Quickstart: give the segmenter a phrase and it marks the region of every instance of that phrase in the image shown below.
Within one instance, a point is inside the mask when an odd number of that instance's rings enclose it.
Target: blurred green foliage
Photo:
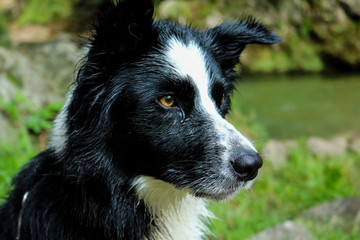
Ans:
[[[37,111],[32,113],[27,120],[26,124],[27,128],[36,134],[40,134],[43,131],[47,131],[51,129],[52,127],[52,120],[54,119],[54,115],[59,111],[62,106],[62,103],[49,103],[47,106]]]
[[[31,105],[27,103],[26,98],[21,93],[17,93],[12,100],[7,102],[1,99],[0,100],[0,109],[4,115],[8,117],[14,124],[20,127],[24,127],[35,134],[39,134],[43,131],[47,131],[51,129],[53,120],[55,115],[61,108],[63,104],[61,103],[53,102],[48,104],[39,110],[35,110]]]
[[[27,128],[23,124],[17,128],[17,134],[13,136],[9,136],[9,139],[3,140],[5,139],[1,139],[0,146],[0,203],[2,202],[12,188],[10,184],[13,177],[19,169],[29,161],[33,157],[38,153],[40,149],[39,142],[34,139],[29,133]]]
[[[77,14],[75,10],[80,6],[90,6],[94,9],[87,9],[93,13],[99,7],[106,2],[111,0],[29,0],[24,2],[22,5],[21,13],[17,21],[20,25],[33,24],[43,24],[67,22],[70,20],[74,20]],[[155,4],[159,4],[160,0],[154,0]],[[112,0],[115,2],[116,0]]]
[[[0,10],[0,46],[6,46],[10,45],[10,41],[7,34],[7,30],[6,28],[7,24],[7,20],[5,15]]]
[[[10,184],[11,179],[19,169],[40,151],[39,139],[37,137],[46,132],[52,127],[52,122],[56,114],[62,107],[63,103],[53,102],[45,105],[42,109],[36,110],[27,102],[25,97],[20,92],[10,101],[5,101],[0,98],[0,110],[3,115],[7,117],[16,128],[16,135],[11,136],[7,139],[0,139],[0,201],[1,202],[3,196],[6,196],[7,192],[11,189]]]
[[[72,4],[77,0],[31,0],[23,7],[21,16],[18,20],[19,24],[37,23],[42,24],[46,24],[52,21],[60,21],[65,19],[71,16],[72,12]]]

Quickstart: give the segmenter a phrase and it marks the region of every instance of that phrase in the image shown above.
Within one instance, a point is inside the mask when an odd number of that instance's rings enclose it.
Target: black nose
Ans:
[[[248,181],[253,179],[257,176],[258,172],[258,169],[260,169],[263,163],[261,158],[258,153],[254,152],[249,152],[239,151],[238,153],[234,155],[233,159],[230,161],[232,166],[236,173],[238,173],[239,178],[243,181]]]

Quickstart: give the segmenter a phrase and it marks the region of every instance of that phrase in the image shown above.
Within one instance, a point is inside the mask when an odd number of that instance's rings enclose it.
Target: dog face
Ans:
[[[262,160],[251,143],[228,122],[224,118],[229,110],[235,75],[233,69],[238,62],[239,56],[246,44],[253,43],[268,44],[278,42],[279,38],[262,26],[250,19],[227,23],[205,31],[201,31],[161,21],[154,22],[152,18],[153,8],[151,1],[123,1],[109,9],[108,13],[99,21],[96,32],[93,37],[86,61],[80,70],[75,88],[68,106],[67,121],[68,143],[77,142],[87,154],[87,158],[100,155],[93,151],[105,153],[115,168],[134,177],[141,175],[150,176],[167,182],[179,189],[185,189],[197,196],[218,200],[224,199],[234,194],[240,188],[250,187],[262,164]],[[102,159],[98,164],[104,164]]]
[[[146,59],[136,63],[131,71],[134,77],[128,78],[129,83],[127,89],[129,93],[126,99],[136,98],[130,108],[134,110],[128,120],[127,129],[131,129],[131,145],[135,144],[139,147],[147,146],[146,156],[137,156],[138,159],[146,159],[144,173],[150,175],[170,183],[180,188],[188,188],[196,195],[218,199],[222,199],[235,192],[240,187],[245,187],[250,185],[262,163],[251,143],[223,118],[229,109],[231,91],[233,88],[231,79],[226,78],[222,72],[219,64],[211,53],[207,52],[196,39],[184,40],[171,36],[156,53],[152,52]],[[248,157],[245,169],[237,169],[236,165],[242,165],[243,156]],[[121,79],[129,74],[125,74]]]

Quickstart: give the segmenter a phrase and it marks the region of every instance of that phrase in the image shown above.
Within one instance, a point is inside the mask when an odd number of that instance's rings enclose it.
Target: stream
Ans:
[[[237,90],[233,97],[233,101],[237,102],[233,111],[240,111],[246,114],[255,114],[255,120],[264,126],[270,138],[285,139],[313,136],[328,137],[336,135],[340,135],[360,130],[360,75],[335,76],[313,75],[294,76],[288,75],[283,76],[258,76],[244,77],[237,83]]]

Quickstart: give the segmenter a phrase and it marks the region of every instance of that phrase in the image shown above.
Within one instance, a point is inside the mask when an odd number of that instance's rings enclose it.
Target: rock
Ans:
[[[46,42],[50,40],[55,40],[57,34],[52,33],[50,28],[42,25],[27,25],[25,26],[19,27],[17,26],[10,29],[9,35],[11,40],[15,45],[28,42]]]
[[[353,139],[351,140],[349,148],[354,151],[355,151],[360,154],[360,138],[355,138],[357,139]]]
[[[294,140],[288,140],[284,141],[284,143],[285,147],[289,150],[298,148],[298,143]]]
[[[328,229],[334,229],[339,227],[343,228],[345,234],[352,234],[356,229],[360,229],[360,197],[348,197],[345,198],[318,205],[307,210],[302,213],[292,221],[289,220],[270,228],[266,229],[247,239],[248,240],[311,240],[316,239],[309,230],[304,227],[306,226],[312,226],[316,229],[326,229],[321,231],[328,231]]]
[[[307,140],[306,144],[310,152],[316,156],[323,157],[321,158],[332,156],[338,156],[345,153],[347,149],[348,145],[348,140],[344,137],[336,137],[329,140],[326,140],[322,138],[316,137],[311,137]]]
[[[282,166],[286,163],[287,157],[287,150],[286,146],[282,142],[274,140],[270,140],[264,147],[262,150],[262,156],[266,159],[272,162],[273,166],[277,168],[281,167]]]
[[[8,49],[0,47],[0,98],[8,101],[13,98],[15,94],[22,93],[28,101],[35,109],[41,107],[44,103],[52,101],[63,101],[64,96],[67,88],[74,78],[74,67],[81,53],[76,44],[65,39],[64,41],[49,43],[27,45],[16,49]]]
[[[341,224],[345,224],[345,231],[350,234],[353,229],[360,229],[360,197],[350,197],[338,200],[337,200],[319,205],[307,210],[301,214],[301,218],[323,222],[327,224],[334,228],[341,226]]]
[[[287,221],[285,222],[270,228],[266,229],[263,231],[247,239],[248,240],[290,240],[288,239],[295,240],[312,240],[317,239],[308,231],[307,231],[305,227],[300,223],[295,222],[291,221]]]
[[[27,45],[16,49],[7,49],[0,46],[0,99],[5,102],[12,101],[15,97],[19,93],[25,97],[26,101],[26,108],[31,107],[34,111],[49,102],[62,102],[69,85],[74,80],[74,67],[82,53],[75,43],[71,42],[68,38],[64,37],[58,42]],[[0,110],[0,141],[8,140],[10,136],[14,136],[16,127]]]
[[[0,0],[0,9],[8,10],[9,9],[13,8],[15,5],[15,0]]]
[[[360,154],[360,132],[354,132],[350,135],[349,140],[349,149],[356,152]]]
[[[292,149],[297,147],[297,145],[296,141],[289,140],[284,142],[279,141],[275,140],[270,140],[264,147],[262,150],[262,156],[266,159],[272,162],[273,166],[276,168],[282,167],[286,162],[288,155],[289,149]]]

